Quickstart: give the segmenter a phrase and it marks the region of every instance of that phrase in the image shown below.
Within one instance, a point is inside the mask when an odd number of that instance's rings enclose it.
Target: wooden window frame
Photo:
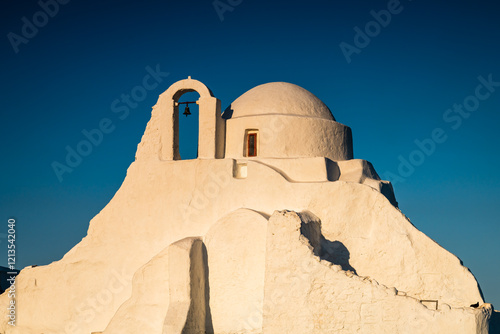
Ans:
[[[247,130],[246,137],[246,152],[245,156],[250,157],[255,157],[257,156],[259,152],[258,143],[258,131],[252,130]],[[254,139],[254,148],[252,154],[249,153],[251,153],[250,144],[250,138],[253,137]]]

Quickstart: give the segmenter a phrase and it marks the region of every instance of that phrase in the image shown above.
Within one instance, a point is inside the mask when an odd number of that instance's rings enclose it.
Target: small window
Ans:
[[[257,154],[256,140],[257,134],[255,133],[250,133],[248,136],[248,156],[256,156]]]
[[[257,148],[257,132],[248,132],[247,135],[247,139],[246,156],[251,157],[253,157],[257,156],[258,149]]]

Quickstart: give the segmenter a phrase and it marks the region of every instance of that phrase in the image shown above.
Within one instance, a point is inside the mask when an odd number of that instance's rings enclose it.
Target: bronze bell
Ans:
[[[183,114],[184,115],[187,117],[189,115],[191,115],[189,108],[189,106],[190,105],[186,104],[185,110]]]

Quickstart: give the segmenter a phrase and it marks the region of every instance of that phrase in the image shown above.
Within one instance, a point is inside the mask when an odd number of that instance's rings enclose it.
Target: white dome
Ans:
[[[222,116],[227,119],[232,119],[242,117],[264,115],[289,115],[335,120],[328,107],[318,98],[310,92],[299,86],[290,83],[282,82],[273,82],[260,85],[248,91],[235,100],[224,112]]]

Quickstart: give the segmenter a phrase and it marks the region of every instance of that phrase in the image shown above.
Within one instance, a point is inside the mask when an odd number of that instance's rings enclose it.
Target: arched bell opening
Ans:
[[[174,99],[174,109],[175,119],[174,130],[177,134],[174,144],[175,149],[174,154],[174,160],[186,160],[198,158],[199,126],[199,102],[200,94],[195,91],[193,92],[187,92],[182,94],[176,102]]]

